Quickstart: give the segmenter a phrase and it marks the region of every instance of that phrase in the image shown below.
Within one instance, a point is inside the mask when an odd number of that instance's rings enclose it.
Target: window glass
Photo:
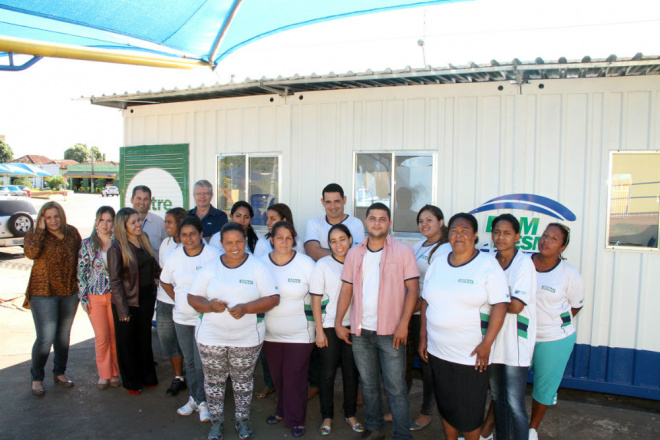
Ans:
[[[225,212],[229,215],[230,210],[234,203],[240,200],[245,200],[246,190],[246,184],[245,180],[246,172],[246,155],[227,155],[225,156],[220,156],[218,160],[218,182],[219,186],[218,197],[218,204],[217,208]]]
[[[278,202],[277,197],[279,193],[279,180],[278,157],[249,157],[249,165],[250,175],[248,192],[249,196],[249,201],[254,211],[253,225],[266,225],[266,209],[273,204]]]
[[[380,202],[391,208],[390,200],[391,196],[391,183],[392,153],[375,153],[373,154],[358,154],[356,162],[356,173],[355,216],[364,221],[366,213],[366,209],[373,203]]]
[[[612,155],[612,170],[610,196],[610,212],[608,238],[608,246],[627,246],[653,248],[658,248],[658,241],[660,198],[660,154],[654,153],[645,154],[616,153]]]
[[[279,156],[268,156],[244,154],[237,155],[222,155],[218,157],[218,208],[224,211],[229,215],[231,208],[235,202],[243,200],[251,204],[255,215],[252,221],[252,225],[265,225],[266,208],[279,200]]]
[[[433,159],[431,155],[396,155],[396,176],[395,207],[393,215],[395,232],[419,232],[416,219],[419,211],[424,205],[431,203],[432,197]]]
[[[394,153],[356,153],[355,216],[364,221],[366,210],[372,203],[379,202],[383,203],[392,210],[393,232],[418,232],[416,221],[417,214],[420,208],[432,202],[433,154],[405,153],[400,154]],[[394,193],[391,191],[394,185]]]

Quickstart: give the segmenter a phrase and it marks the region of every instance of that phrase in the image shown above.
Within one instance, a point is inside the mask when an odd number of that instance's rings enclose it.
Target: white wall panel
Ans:
[[[216,153],[273,152],[282,154],[282,201],[291,205],[300,235],[308,218],[323,213],[319,201],[321,188],[332,181],[343,184],[352,207],[353,158],[356,151],[429,150],[437,152],[436,201],[448,217],[457,211],[469,211],[498,195],[514,193],[534,193],[560,201],[575,213],[578,221],[571,223],[572,241],[566,254],[570,262],[581,268],[587,290],[585,307],[579,316],[578,344],[619,347],[660,352],[660,293],[660,252],[605,250],[610,150],[660,149],[660,82],[657,77],[544,80],[523,85],[522,94],[517,86],[503,83],[503,91],[497,91],[497,84],[476,84],[419,86],[305,93],[304,100],[293,97],[252,97],[135,107],[135,112],[124,111],[126,145],[190,143],[191,183],[201,178],[215,179]]]

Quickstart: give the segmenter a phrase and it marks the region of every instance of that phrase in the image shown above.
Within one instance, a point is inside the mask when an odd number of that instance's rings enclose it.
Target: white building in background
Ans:
[[[447,217],[466,210],[477,214],[482,250],[491,249],[488,218],[507,210],[522,220],[521,250],[534,252],[546,223],[559,220],[571,227],[571,242],[565,257],[580,269],[586,284],[585,306],[578,318],[577,346],[565,374],[564,386],[660,400],[660,270],[660,250],[658,243],[660,188],[660,58],[638,57],[618,59],[522,63],[518,62],[458,67],[289,78],[168,91],[94,97],[91,103],[123,109],[124,125],[121,172],[122,198],[131,184],[160,185],[160,207],[178,196],[187,209],[194,181],[206,178],[216,186],[216,206],[225,209],[237,200],[248,200],[255,208],[257,225],[264,207],[275,201],[290,205],[301,237],[307,220],[323,211],[319,203],[321,189],[330,182],[341,183],[348,195],[348,212],[361,218],[371,202],[380,201],[392,206],[395,236],[416,240],[414,216],[425,202],[440,206]],[[170,175],[169,184],[145,169],[159,168]],[[136,181],[149,174],[151,181]]]

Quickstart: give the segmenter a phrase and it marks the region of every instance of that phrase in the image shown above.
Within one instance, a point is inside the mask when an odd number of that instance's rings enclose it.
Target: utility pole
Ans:
[[[94,194],[94,152],[92,149],[91,154],[91,172],[90,181],[91,193]]]

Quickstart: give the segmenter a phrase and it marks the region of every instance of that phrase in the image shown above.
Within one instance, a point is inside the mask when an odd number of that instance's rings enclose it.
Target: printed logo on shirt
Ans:
[[[288,278],[287,282],[288,281],[290,283],[297,283],[297,284],[301,283],[301,280],[299,279],[292,278]]]
[[[255,284],[252,282],[254,281],[249,280],[239,280],[239,283],[251,285]]]
[[[458,279],[458,282],[461,283],[470,284],[474,284],[474,281],[470,279]]]
[[[526,296],[526,292],[524,291],[516,290],[515,293],[516,296]]]
[[[541,285],[541,290],[545,290],[551,292],[551,293],[555,293],[556,291],[555,289],[549,286],[547,286],[543,285],[542,287]]]
[[[202,268],[202,266],[196,266],[195,269],[197,271],[201,270]]]

